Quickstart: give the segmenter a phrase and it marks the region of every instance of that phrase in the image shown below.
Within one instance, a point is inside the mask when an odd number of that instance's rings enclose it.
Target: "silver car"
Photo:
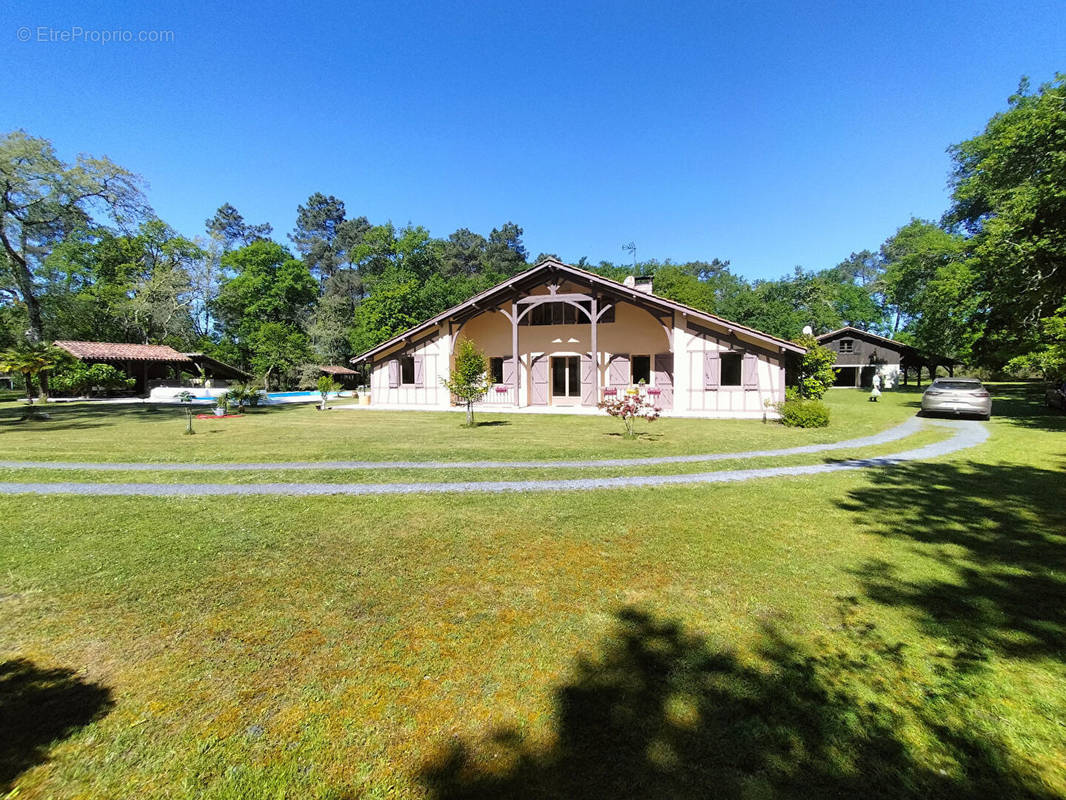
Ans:
[[[986,420],[990,418],[992,407],[990,394],[979,380],[970,378],[937,378],[923,394],[921,404],[922,413],[930,414],[977,415]]]

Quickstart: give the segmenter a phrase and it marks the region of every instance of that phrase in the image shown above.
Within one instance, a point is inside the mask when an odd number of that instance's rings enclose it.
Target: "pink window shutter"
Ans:
[[[631,378],[629,354],[617,354],[611,361],[609,367],[609,384],[612,386],[628,386]]]
[[[400,383],[400,365],[399,360],[393,359],[388,362],[388,374],[389,388],[398,388]]]
[[[707,351],[704,355],[704,390],[716,390],[720,387],[721,379],[721,366],[720,355],[718,351]]]
[[[414,387],[424,387],[424,356],[413,356],[414,372]]]
[[[742,378],[743,388],[747,390],[754,390],[758,389],[758,358],[756,354],[750,353],[746,353],[743,358],[742,371]]]

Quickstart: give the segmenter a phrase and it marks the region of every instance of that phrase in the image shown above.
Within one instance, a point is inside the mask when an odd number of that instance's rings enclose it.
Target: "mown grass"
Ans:
[[[463,414],[447,412],[404,412],[336,409],[321,413],[309,405],[269,407],[252,412],[239,419],[195,420],[195,436],[184,436],[184,410],[174,406],[106,405],[87,403],[49,404],[46,409],[52,418],[46,421],[18,421],[25,409],[18,403],[0,404],[0,446],[8,458],[38,460],[149,461],[181,462],[363,460],[543,460],[573,458],[615,458],[772,449],[865,436],[896,424],[911,414],[915,395],[886,395],[886,402],[868,404],[865,392],[833,390],[834,414],[829,428],[805,432],[750,420],[697,420],[664,418],[640,427],[641,437],[633,442],[622,439],[622,423],[607,416],[478,413],[476,430],[463,428]]]
[[[0,787],[18,787],[19,798],[532,797],[1063,797],[1066,782],[1066,418],[1046,416],[1022,386],[1001,386],[988,443],[953,457],[890,469],[734,485],[513,496],[474,495],[347,498],[96,498],[14,496],[0,498],[0,693],[0,709],[20,708],[18,736],[0,712]]]
[[[116,470],[21,468],[0,468],[0,482],[189,483],[334,483],[463,482],[564,479],[687,474],[728,470],[829,463],[842,460],[880,456],[920,447],[951,438],[956,431],[932,425],[925,429],[887,444],[861,448],[846,448],[815,454],[746,458],[727,458],[722,460],[630,466],[607,464],[595,467],[536,467],[476,469],[466,468],[327,469],[202,471],[188,470]]]

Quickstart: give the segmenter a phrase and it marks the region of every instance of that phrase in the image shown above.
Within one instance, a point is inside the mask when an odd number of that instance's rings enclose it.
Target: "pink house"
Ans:
[[[651,282],[629,278],[622,284],[551,258],[352,359],[352,363],[370,365],[371,402],[373,406],[436,409],[448,408],[452,399],[440,382],[450,370],[456,342],[466,336],[488,356],[493,385],[483,403],[488,406],[566,410],[594,406],[605,396],[623,391],[631,385],[642,385],[666,414],[708,417],[762,417],[769,404],[784,399],[786,354],[803,354],[799,345],[652,294]]]

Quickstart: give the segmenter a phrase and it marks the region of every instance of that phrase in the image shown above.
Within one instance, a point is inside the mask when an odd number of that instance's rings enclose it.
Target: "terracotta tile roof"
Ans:
[[[346,367],[331,365],[319,365],[319,370],[324,373],[334,375],[358,375],[359,373]]]
[[[73,341],[54,341],[55,346],[66,351],[76,358],[84,360],[155,361],[179,363],[193,363],[188,357],[168,346],[101,342]]]

